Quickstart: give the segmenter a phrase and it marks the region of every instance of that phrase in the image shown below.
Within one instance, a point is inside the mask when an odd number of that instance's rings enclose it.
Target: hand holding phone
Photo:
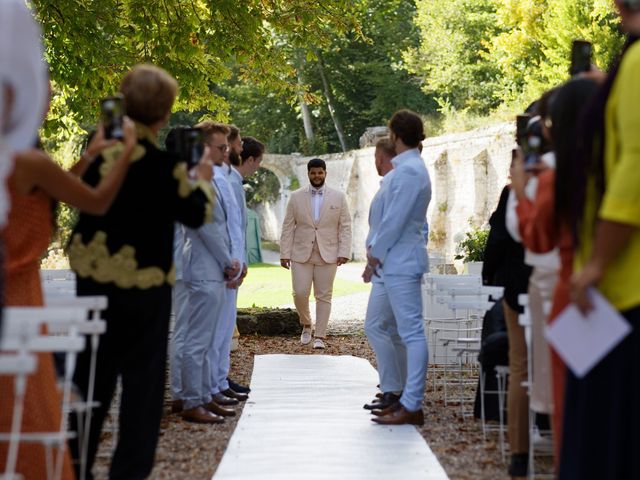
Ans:
[[[121,93],[114,96],[106,98],[101,101],[101,121],[104,128],[104,135],[105,139],[117,139],[122,140],[124,137],[124,116],[125,112],[124,103],[124,97]]]
[[[581,40],[574,40],[572,44],[571,57],[571,63],[570,72],[572,76],[585,72],[587,72],[591,69],[592,61],[592,45],[590,42]]]

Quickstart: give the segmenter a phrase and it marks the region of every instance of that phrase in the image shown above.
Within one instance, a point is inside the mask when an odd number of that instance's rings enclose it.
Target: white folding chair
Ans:
[[[552,431],[539,431],[536,422],[536,414],[538,413],[531,408],[531,402],[529,402],[529,449],[528,453],[529,457],[528,474],[528,479],[540,478],[551,479],[555,478],[555,474],[535,474],[535,456],[554,456]],[[533,380],[532,331],[531,317],[529,307],[529,298],[528,294],[522,294],[518,296],[518,302],[524,309],[524,313],[519,316],[519,323],[524,329],[527,352],[527,381],[521,383],[526,389],[530,397]],[[544,308],[546,312],[550,311],[550,305],[546,305]]]
[[[24,399],[26,388],[27,377],[36,370],[37,362],[36,356],[27,352],[26,343],[30,340],[26,334],[21,337],[21,343],[16,351],[9,353],[0,350],[0,375],[14,376],[14,397],[11,428],[8,438],[9,447],[5,465],[5,472],[0,474],[0,478],[7,480],[17,478],[16,469],[20,440],[20,431],[24,409]]]
[[[108,300],[106,296],[81,296],[81,297],[62,295],[58,292],[45,296],[46,306],[65,307],[81,306],[89,311],[89,319],[78,326],[79,333],[89,337],[91,352],[87,393],[84,400],[77,400],[69,404],[69,413],[75,413],[78,417],[78,436],[80,447],[80,478],[84,479],[86,475],[86,463],[92,414],[92,410],[100,406],[99,402],[94,401],[96,363],[100,337],[106,330],[106,323],[101,317],[101,312],[107,308]]]
[[[504,365],[498,365],[494,367],[497,383],[497,390],[488,390],[485,388],[486,374],[480,362],[480,399],[481,419],[483,438],[486,440],[488,432],[497,431],[499,436],[499,440],[502,460],[505,461],[505,434],[506,426],[504,420],[507,381],[509,373],[509,367]],[[491,425],[487,422],[485,412],[485,394],[495,394],[498,398],[498,410],[499,422],[497,426]]]
[[[85,338],[78,333],[79,325],[86,321],[87,311],[84,307],[12,307],[5,309],[5,326],[0,344],[0,349],[6,351],[22,349],[28,353],[65,352],[66,371],[63,383],[62,408],[62,419],[59,430],[48,432],[13,432],[9,434],[0,434],[0,441],[9,443],[13,441],[35,443],[41,443],[45,448],[47,479],[61,478],[64,454],[67,440],[73,437],[73,433],[67,431],[66,413],[70,402],[72,375],[75,365],[76,355],[85,347]],[[41,333],[44,325],[48,333]],[[58,449],[54,459],[54,449]],[[54,331],[55,335],[48,332]]]

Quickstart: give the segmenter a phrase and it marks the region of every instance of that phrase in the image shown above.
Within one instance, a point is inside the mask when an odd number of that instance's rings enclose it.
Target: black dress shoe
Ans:
[[[230,398],[240,401],[245,401],[248,399],[248,395],[243,393],[239,393],[230,388],[220,392],[224,395]]]
[[[363,408],[369,410],[376,410],[374,409],[382,410],[386,408],[392,404],[400,400],[400,396],[395,394],[391,392],[385,392],[381,397],[383,398],[375,399],[369,404],[365,404]]]
[[[238,405],[239,401],[237,399],[228,397],[221,392],[218,393],[212,396],[212,400],[219,405],[224,406],[229,406]]]
[[[248,394],[251,390],[250,387],[239,384],[235,382],[228,378],[227,377],[227,381],[228,383],[230,388],[235,391],[235,392]]]

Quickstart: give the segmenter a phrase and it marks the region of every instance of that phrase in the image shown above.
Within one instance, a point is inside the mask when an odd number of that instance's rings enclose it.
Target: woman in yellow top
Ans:
[[[567,379],[566,407],[559,479],[623,479],[640,478],[640,347],[640,89],[638,85],[640,74],[640,0],[616,0],[623,27],[630,36],[620,63],[609,75],[597,100],[585,117],[598,125],[587,125],[584,138],[592,145],[589,157],[592,161],[589,178],[585,180],[584,210],[579,227],[581,233],[576,254],[576,273],[572,280],[572,299],[584,313],[593,307],[588,294],[588,288],[596,287],[631,324],[633,331],[584,378],[578,379],[570,373]]]

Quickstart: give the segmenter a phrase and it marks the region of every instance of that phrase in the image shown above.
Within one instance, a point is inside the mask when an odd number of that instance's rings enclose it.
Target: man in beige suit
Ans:
[[[294,303],[299,314],[302,327],[301,344],[310,344],[313,329],[309,306],[309,299],[312,283],[316,302],[316,318],[314,348],[325,348],[324,340],[330,315],[333,285],[337,267],[347,262],[351,255],[351,219],[345,194],[325,186],[326,164],[322,159],[311,159],[307,166],[310,185],[299,189],[292,193],[288,203],[281,236],[281,265],[287,269],[291,267]]]

